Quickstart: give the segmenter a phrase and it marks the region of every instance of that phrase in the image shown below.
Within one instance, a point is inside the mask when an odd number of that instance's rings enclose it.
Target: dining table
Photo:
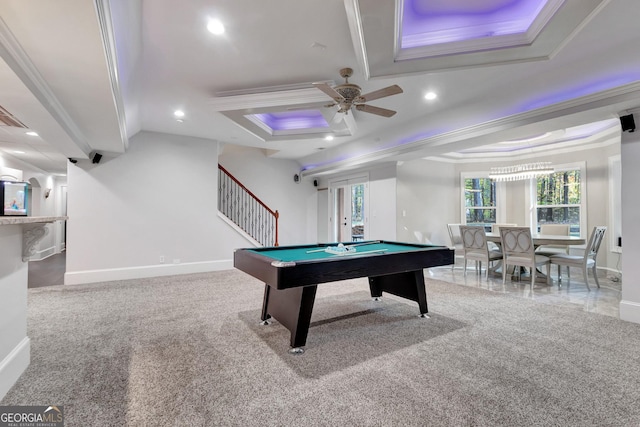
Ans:
[[[575,246],[583,245],[586,243],[586,239],[578,236],[564,235],[547,235],[539,233],[532,233],[532,238],[534,249],[544,245]],[[501,238],[499,232],[495,233],[490,232],[486,234],[487,241],[493,242],[500,247],[501,245]],[[536,272],[536,281],[547,281],[547,275],[539,270]],[[502,260],[500,260],[491,271],[496,274],[501,274]]]
[[[532,233],[532,240],[535,248],[542,245],[558,245],[562,246],[571,245],[583,245],[586,243],[586,239],[578,236],[556,235],[546,235],[538,233]],[[501,240],[500,233],[486,233],[487,240],[496,243],[497,245],[501,245]]]

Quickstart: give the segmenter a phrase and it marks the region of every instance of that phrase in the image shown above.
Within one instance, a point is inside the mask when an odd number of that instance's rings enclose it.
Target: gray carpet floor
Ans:
[[[418,426],[640,426],[640,325],[585,312],[569,304],[549,304],[473,288],[426,279],[431,319],[419,319],[417,304],[390,296],[376,303],[369,296],[366,278],[319,285],[306,351],[301,357],[288,354],[289,332],[276,322],[269,326],[258,325],[264,285],[237,270],[212,273],[74,286],[55,286],[29,290],[28,329],[32,347],[32,364],[0,405],[64,405],[66,426]]]

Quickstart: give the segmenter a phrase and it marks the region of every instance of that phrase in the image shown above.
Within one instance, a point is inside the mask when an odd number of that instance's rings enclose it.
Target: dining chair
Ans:
[[[491,233],[499,234],[499,231],[500,227],[507,227],[517,226],[517,224],[513,223],[497,223],[491,225]],[[490,250],[500,250],[500,246],[493,242],[488,243]]]
[[[569,236],[570,232],[570,224],[542,224],[540,227],[540,235],[554,235]],[[549,257],[553,255],[564,254],[569,254],[569,245],[542,245],[536,248],[536,254],[547,256]],[[557,266],[559,275],[560,273],[561,266]],[[567,273],[569,272],[569,268],[567,266]]]
[[[464,273],[466,276],[467,261],[472,260],[478,262],[480,271],[482,271],[482,262],[486,263],[486,277],[488,280],[488,275],[491,263],[498,260],[502,259],[503,255],[500,251],[490,250],[489,249],[484,227],[480,226],[463,226],[459,226],[464,250]]]
[[[590,237],[584,252],[583,256],[564,254],[551,255],[550,259],[550,263],[558,265],[558,280],[561,281],[560,266],[567,266],[569,280],[570,278],[570,267],[581,268],[583,273],[585,283],[589,291],[588,270],[591,269],[596,284],[598,288],[600,287],[597,275],[596,262],[597,255],[605,233],[608,228],[605,226],[595,226]]]
[[[540,235],[554,235],[569,236],[570,232],[570,224],[544,224],[540,226]],[[559,254],[569,254],[569,245],[542,245],[537,248],[536,251],[537,254],[548,256]]]
[[[462,238],[460,232],[460,228],[461,224],[455,224],[447,224],[447,227],[452,246],[454,250],[454,256],[457,258],[464,258],[464,247],[462,242]],[[455,265],[455,258],[452,266],[452,270],[454,269]]]
[[[496,223],[491,225],[491,232],[494,233],[499,233],[500,226],[501,227],[512,227],[517,226],[517,224],[511,223],[504,223],[500,224]]]
[[[506,278],[508,267],[513,266],[528,267],[530,271],[532,290],[536,279],[537,268],[546,265],[547,269],[547,281],[549,284],[550,276],[550,258],[542,255],[536,255],[530,228],[528,227],[506,227],[502,226],[500,230],[503,258],[504,256],[503,275],[503,284],[506,283]]]

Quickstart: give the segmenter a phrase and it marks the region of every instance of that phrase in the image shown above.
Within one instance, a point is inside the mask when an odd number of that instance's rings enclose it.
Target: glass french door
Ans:
[[[359,182],[351,183],[352,179],[333,183],[331,190],[332,198],[332,213],[330,218],[333,240],[337,242],[346,242],[361,241],[365,239],[366,225],[367,221],[366,214],[367,182]]]

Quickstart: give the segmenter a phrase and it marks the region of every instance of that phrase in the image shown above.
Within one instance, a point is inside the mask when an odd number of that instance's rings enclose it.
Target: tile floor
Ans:
[[[577,269],[571,269],[571,280],[567,276],[566,269],[563,269],[561,285],[558,286],[556,265],[551,267],[551,275],[554,280],[551,286],[542,281],[538,281],[531,291],[529,275],[523,275],[520,282],[515,278],[511,281],[508,276],[504,286],[501,275],[490,273],[486,280],[484,269],[481,275],[475,271],[472,261],[468,263],[466,276],[463,272],[463,262],[457,258],[454,270],[449,266],[428,269],[426,273],[429,277],[462,285],[476,287],[502,293],[508,293],[531,299],[539,300],[549,303],[570,303],[582,307],[586,311],[619,318],[619,305],[621,297],[621,280],[620,275],[610,271],[598,270],[598,278],[601,285],[598,289],[591,275],[589,280],[591,291],[587,291],[581,271]]]

